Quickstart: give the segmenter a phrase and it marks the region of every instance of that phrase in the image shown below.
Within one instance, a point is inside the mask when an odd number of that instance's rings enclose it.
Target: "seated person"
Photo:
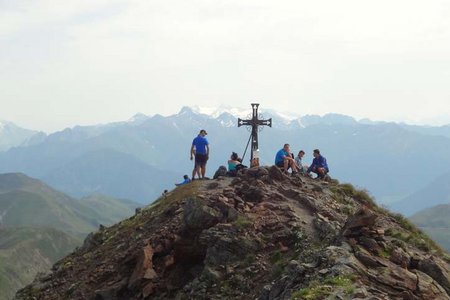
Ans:
[[[233,152],[232,153],[230,159],[228,161],[228,171],[235,171],[237,166],[241,164],[241,160],[239,158],[237,153]]]
[[[290,167],[292,169],[292,173],[294,174],[298,172],[298,168],[293,157],[291,155],[290,150],[290,146],[289,144],[285,144],[283,148],[278,151],[275,158],[275,165],[284,169],[286,173]]]
[[[184,175],[183,177],[184,181],[180,183],[176,183],[175,185],[177,186],[181,186],[186,184],[190,182],[191,182],[191,181],[188,176],[189,175]]]
[[[306,153],[302,150],[300,150],[296,158],[295,159],[296,164],[299,169],[299,170],[302,174],[306,174],[308,167],[307,165],[303,165],[302,160],[302,159],[305,154]]]
[[[321,155],[319,149],[315,149],[313,152],[314,159],[311,165],[307,170],[307,175],[311,172],[316,173],[318,178],[322,179],[326,176],[329,171],[328,165],[325,157]]]

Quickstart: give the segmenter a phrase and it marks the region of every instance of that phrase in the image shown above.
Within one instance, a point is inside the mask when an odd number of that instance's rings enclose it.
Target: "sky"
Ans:
[[[342,113],[358,118],[436,125],[450,124],[450,2],[445,0],[381,0],[377,1],[357,0],[278,1],[268,0],[190,0],[106,0],[51,1],[47,0],[0,0],[0,119],[11,121],[23,127],[51,132],[67,127],[125,120],[137,113],[166,115],[176,113],[184,106],[226,106],[245,107],[256,101],[264,107],[302,115],[309,114]]]

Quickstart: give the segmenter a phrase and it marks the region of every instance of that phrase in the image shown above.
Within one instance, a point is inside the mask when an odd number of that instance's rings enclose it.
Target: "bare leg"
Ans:
[[[206,165],[202,165],[200,169],[201,169],[201,177],[204,178],[205,177],[206,169]],[[200,177],[200,174],[199,175]]]
[[[294,160],[290,160],[292,169],[294,170],[292,171],[298,172],[299,170],[299,169]]]
[[[288,172],[289,164],[289,162],[287,158],[285,158],[284,161],[284,171],[287,172]]]

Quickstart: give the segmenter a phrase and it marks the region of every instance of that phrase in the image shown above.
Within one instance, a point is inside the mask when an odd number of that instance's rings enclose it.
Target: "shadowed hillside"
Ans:
[[[133,214],[138,204],[128,200],[116,199],[100,195],[94,195],[80,200],[72,198],[51,188],[42,182],[19,173],[11,173],[9,174],[0,174],[0,300],[6,300],[12,298],[16,290],[31,282],[38,272],[47,272],[52,264],[72,251],[75,247],[80,245],[88,233],[97,230],[100,224],[109,225],[119,221]]]
[[[443,204],[422,210],[410,217],[411,221],[426,232],[428,234],[443,247],[448,251],[450,251],[450,204]]]

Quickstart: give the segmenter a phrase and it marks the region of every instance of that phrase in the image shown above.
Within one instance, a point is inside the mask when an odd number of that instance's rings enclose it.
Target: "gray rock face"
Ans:
[[[450,272],[448,264],[437,258],[431,257],[420,261],[418,265],[418,269],[432,278],[441,286],[445,289],[447,293],[450,293]]]
[[[202,202],[194,198],[189,198],[184,206],[184,213],[183,217],[184,223],[189,230],[201,230],[213,226],[218,223],[222,216],[222,214],[218,211],[201,203]]]

